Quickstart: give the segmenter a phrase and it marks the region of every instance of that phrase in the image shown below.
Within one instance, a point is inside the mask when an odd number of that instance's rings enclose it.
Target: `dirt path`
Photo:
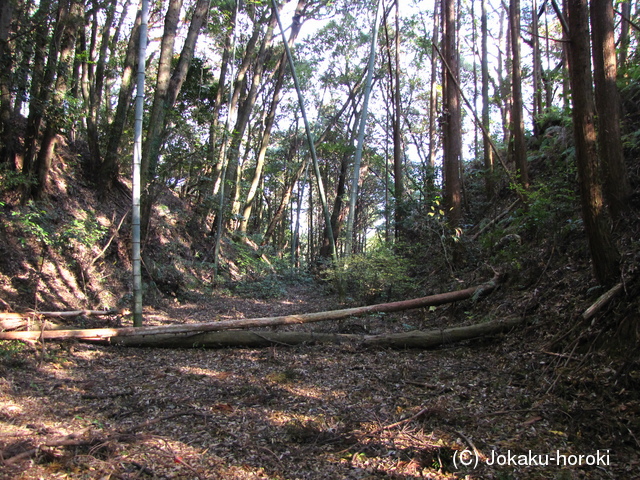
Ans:
[[[10,479],[63,478],[304,479],[430,478],[435,479],[634,478],[629,472],[638,469],[638,453],[631,436],[620,434],[625,415],[615,409],[632,407],[618,387],[602,384],[606,371],[554,384],[553,357],[536,350],[525,351],[509,336],[497,342],[454,345],[432,351],[359,350],[352,347],[311,346],[252,349],[198,350],[122,349],[72,343],[48,345],[44,355],[4,344],[0,364],[0,448],[5,462],[0,477]],[[231,298],[213,303],[169,304],[148,314],[150,322],[200,321],[242,315],[282,314],[326,309],[328,299],[319,294],[304,296],[301,290],[282,302],[261,302]],[[512,458],[511,465],[487,465],[494,455],[525,455],[565,454],[569,463],[580,455],[595,455],[599,448],[603,464],[596,466],[537,466],[513,465],[524,458]],[[426,320],[423,311],[324,326],[328,329],[396,330],[421,326]],[[477,468],[460,464],[462,452],[480,457]],[[595,386],[590,381],[611,389],[611,393],[589,398]]]

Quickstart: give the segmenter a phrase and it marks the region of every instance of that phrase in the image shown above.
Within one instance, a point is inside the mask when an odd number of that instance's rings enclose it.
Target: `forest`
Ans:
[[[0,1],[0,479],[419,479],[628,479],[640,477],[640,5],[637,0],[355,0],[114,0]]]

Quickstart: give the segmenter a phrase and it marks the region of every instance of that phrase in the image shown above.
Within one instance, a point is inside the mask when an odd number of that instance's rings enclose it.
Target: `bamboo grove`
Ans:
[[[447,229],[461,232],[473,223],[471,212],[510,188],[525,202],[536,180],[529,175],[527,148],[533,139],[545,137],[564,115],[573,126],[581,207],[597,279],[611,284],[619,274],[618,258],[610,237],[611,222],[623,216],[630,189],[622,153],[619,85],[638,77],[638,5],[637,1],[568,0],[561,5],[554,0],[457,0],[397,2],[301,0],[284,4],[260,0],[169,0],[151,2],[146,69],[147,80],[142,153],[143,233],[147,230],[165,191],[172,191],[193,206],[189,226],[215,243],[220,234],[245,236],[276,252],[290,252],[300,263],[365,251],[373,240],[390,244],[414,239],[421,217],[442,216]],[[130,187],[135,76],[141,20],[136,1],[62,0],[55,2],[7,0],[0,9],[0,137],[2,178],[14,178],[23,203],[49,196],[52,170],[62,144],[73,145],[97,192],[103,197]],[[295,72],[308,118],[302,117],[291,73]],[[277,19],[281,18],[295,69],[288,62]],[[464,188],[473,176],[482,189]],[[310,127],[313,149],[305,135],[305,121]]]

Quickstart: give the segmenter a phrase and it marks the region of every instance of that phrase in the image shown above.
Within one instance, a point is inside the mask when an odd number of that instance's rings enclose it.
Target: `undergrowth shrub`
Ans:
[[[330,267],[325,271],[325,277],[330,283],[345,299],[368,303],[384,301],[405,297],[411,294],[414,289],[415,281],[409,275],[411,264],[409,260],[400,256],[387,248],[382,247],[370,253],[353,255],[347,258],[341,259],[337,264]]]
[[[285,297],[287,293],[285,285],[276,273],[270,274],[258,279],[249,279],[238,282],[233,290],[237,294],[243,297],[247,298],[264,299],[262,300],[282,298]]]
[[[26,206],[15,210],[11,214],[14,226],[21,231],[20,240],[21,244],[26,245],[30,239],[34,239],[42,245],[60,250],[69,249],[72,245],[71,241],[75,241],[87,247],[91,247],[99,243],[107,233],[108,229],[100,224],[93,213],[80,210],[75,214],[86,218],[76,218],[69,220],[62,219],[51,209],[47,209],[33,202],[29,202]]]

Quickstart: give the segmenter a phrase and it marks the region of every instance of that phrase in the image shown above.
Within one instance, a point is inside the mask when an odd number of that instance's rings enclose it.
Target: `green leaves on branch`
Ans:
[[[30,240],[34,240],[44,246],[50,247],[65,248],[69,247],[71,242],[75,241],[89,248],[99,243],[109,229],[103,226],[93,216],[87,215],[84,219],[76,218],[59,226],[54,214],[37,206],[34,202],[30,202],[25,208],[11,212],[15,222],[15,226],[23,231],[24,236],[20,238],[22,245],[28,244]]]
[[[411,266],[411,261],[398,255],[389,249],[382,247],[370,253],[364,254],[358,254],[339,260],[338,264],[330,266],[325,272],[325,278],[339,290],[343,288],[353,300],[360,302],[374,302],[405,298],[411,294],[415,285],[415,280],[410,276]]]

